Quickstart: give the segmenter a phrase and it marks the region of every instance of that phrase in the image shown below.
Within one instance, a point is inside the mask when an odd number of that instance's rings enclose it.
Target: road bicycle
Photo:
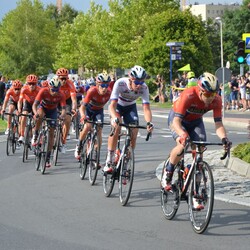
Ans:
[[[17,114],[13,113],[9,113],[5,112],[2,116],[2,119],[4,119],[4,115],[10,115],[11,117],[11,122],[8,134],[7,136],[6,151],[7,156],[9,156],[11,152],[14,154],[16,150],[17,147],[19,130],[18,131],[19,121],[19,117]]]
[[[188,204],[188,210],[192,227],[197,234],[201,234],[207,229],[213,212],[214,196],[214,182],[212,170],[208,163],[203,160],[203,153],[207,150],[207,146],[214,145],[224,145],[221,143],[216,143],[204,141],[193,141],[187,143],[184,149],[183,156],[180,161],[176,164],[172,180],[172,189],[167,192],[161,184],[161,207],[164,215],[166,219],[171,220],[173,219],[177,212],[181,201],[186,201]],[[223,155],[220,159],[222,160],[230,156],[230,146],[229,149],[225,151]],[[185,157],[191,153],[192,155],[192,163],[188,165]],[[205,209],[198,209],[194,208],[194,202],[197,202],[202,205]],[[161,182],[162,183],[163,174],[169,159],[164,162],[161,178]],[[196,149],[187,151],[190,145],[190,147],[194,144]]]
[[[49,122],[53,121],[57,121],[57,119],[45,118],[44,116],[42,123],[42,127],[39,132],[37,140],[37,144],[35,147],[34,153],[35,155],[35,166],[37,171],[39,171],[40,170],[42,174],[44,174],[46,169],[46,161],[48,157],[49,147],[49,142],[50,124]]]
[[[133,124],[129,124],[119,123],[119,127],[120,126],[125,128],[125,132],[121,132],[118,137],[117,147],[116,152],[116,158],[114,167],[112,173],[104,172],[103,175],[103,188],[105,196],[108,197],[111,195],[116,179],[119,183],[119,198],[122,205],[125,206],[129,199],[131,192],[133,183],[134,175],[135,161],[134,150],[131,146],[131,139],[132,129],[136,128],[147,129],[147,127]],[[148,133],[146,137],[146,141],[148,141],[151,134],[152,133]],[[122,144],[122,140],[121,140],[124,135],[125,137],[123,147]],[[111,136],[113,133],[111,131]]]
[[[90,123],[92,124],[92,128],[88,133],[84,141],[80,150],[81,154],[80,161],[80,178],[83,180],[85,177],[88,168],[89,172],[88,170],[89,181],[91,185],[94,185],[97,177],[98,171],[100,168],[100,154],[101,142],[99,137],[98,134],[99,129],[104,125],[110,125],[110,123],[101,122],[100,120],[96,121],[92,121],[88,120],[86,122]]]
[[[62,134],[63,120],[61,119],[56,120],[58,121],[57,126],[55,132],[54,139],[54,143],[52,151],[53,159],[52,158],[52,163],[55,167],[57,165],[58,157],[58,153],[60,149],[62,143],[61,142]]]
[[[29,152],[32,148],[31,147],[32,129],[33,129],[34,125],[33,115],[31,114],[22,114],[19,116],[24,116],[28,118],[26,122],[25,130],[24,135],[23,153],[23,157],[22,158],[23,162],[27,161],[28,159]]]

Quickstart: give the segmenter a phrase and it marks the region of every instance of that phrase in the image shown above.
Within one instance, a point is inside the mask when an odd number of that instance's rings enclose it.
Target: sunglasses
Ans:
[[[216,95],[215,91],[214,93],[210,93],[202,92],[202,96],[203,94],[206,98],[210,98],[215,96]]]
[[[144,81],[137,80],[133,80],[133,81],[135,84],[136,85],[140,85],[144,84]]]
[[[51,88],[51,91],[54,92],[59,92],[59,88]]]
[[[30,86],[35,86],[37,84],[35,83],[26,83]]]
[[[65,81],[68,79],[65,77],[61,77],[63,78],[59,78],[60,80]]]
[[[105,83],[103,83],[99,85],[103,88],[108,88],[109,86],[109,84]]]
[[[18,88],[13,89],[16,91],[20,91],[22,89]]]

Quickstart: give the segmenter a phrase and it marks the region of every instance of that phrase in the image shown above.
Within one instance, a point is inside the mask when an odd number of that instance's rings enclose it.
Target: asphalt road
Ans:
[[[0,230],[0,250],[12,250],[69,249],[73,250],[84,249],[118,249],[122,250],[131,249],[218,249],[248,249],[250,237],[250,217],[249,208],[240,205],[227,203],[219,201],[215,201],[213,216],[206,232],[202,235],[198,235],[193,232],[189,220],[186,203],[182,203],[174,220],[168,222],[163,216],[160,206],[160,195],[159,182],[155,175],[155,168],[166,158],[169,151],[174,144],[169,132],[165,125],[167,120],[160,114],[154,118],[155,128],[153,136],[149,142],[145,142],[145,131],[141,131],[141,135],[138,139],[136,151],[136,166],[134,186],[128,205],[124,208],[120,205],[118,195],[118,187],[116,186],[110,198],[105,197],[102,188],[102,175],[99,171],[96,186],[90,186],[88,180],[80,180],[78,164],[72,156],[76,141],[71,139],[68,143],[69,150],[65,155],[59,154],[59,165],[48,170],[45,176],[35,170],[32,157],[27,163],[22,163],[21,151],[17,151],[14,156],[6,156],[5,149],[5,142],[0,143]],[[237,129],[232,129],[231,134],[233,139],[241,142],[246,140],[246,136],[241,134]],[[215,140],[213,124],[207,124],[209,139]],[[107,138],[104,132],[102,159],[104,161]],[[0,141],[5,138],[1,137]]]

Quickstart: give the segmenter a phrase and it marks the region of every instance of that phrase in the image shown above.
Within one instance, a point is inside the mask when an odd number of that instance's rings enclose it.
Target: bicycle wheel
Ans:
[[[80,116],[79,111],[78,111],[76,116],[74,120],[75,121],[74,124],[75,128],[76,138],[77,140],[79,138],[80,124]]]
[[[49,132],[47,131],[43,137],[42,147],[41,156],[41,169],[40,169],[42,174],[44,174],[46,169],[46,163],[48,150],[49,142]]]
[[[134,175],[134,151],[132,147],[130,146],[129,145],[126,149],[122,159],[120,171],[119,182],[119,196],[121,204],[124,206],[126,205],[129,199],[131,192],[133,183]]]
[[[193,230],[199,234],[203,233],[207,228],[211,218],[213,210],[214,198],[214,184],[213,175],[209,165],[204,161],[199,163],[199,170],[197,173],[193,173],[192,180],[190,184],[189,199],[189,204],[188,202],[189,208],[190,218]],[[198,202],[204,206],[204,209],[194,209],[194,204],[195,198],[197,203]]]
[[[12,130],[13,131],[12,138],[12,153],[14,154],[16,150],[17,143],[18,137],[18,126],[14,126]]]
[[[80,161],[80,177],[82,181],[85,177],[87,169],[88,163],[87,150],[87,146],[90,141],[88,140],[90,139],[88,139],[84,141],[82,148],[81,156]]]
[[[165,169],[169,159],[166,162],[165,160],[163,167],[161,177],[161,183],[160,181],[161,189],[161,207],[164,215],[166,219],[171,220],[173,219],[177,212],[180,204],[180,191],[178,183],[178,173],[177,168],[173,175],[172,180],[172,190],[170,191],[166,191],[162,185],[162,180],[164,172]]]
[[[12,130],[9,130],[7,137],[6,148],[6,152],[7,156],[9,156],[12,149],[12,141],[13,135]]]
[[[96,137],[92,140],[92,144],[91,146],[92,148],[89,159],[89,181],[91,185],[95,185],[94,184],[96,180],[99,167],[100,157],[100,142],[98,136],[94,136]]]
[[[54,142],[53,151],[52,153],[53,157],[52,163],[55,167],[56,166],[58,158],[59,147],[60,145],[61,133],[61,129],[58,127],[56,131]]]
[[[41,170],[40,169],[41,158],[42,154],[41,151],[42,153],[42,147],[41,149],[42,145],[41,142],[43,141],[41,137],[43,136],[41,135],[43,134],[39,133],[38,140],[37,139],[38,143],[35,147],[34,154],[35,152],[35,166],[37,171]]]
[[[110,196],[113,190],[115,182],[117,171],[116,173],[116,169],[114,169],[113,173],[108,173],[104,172],[103,175],[103,188],[105,196],[108,197]]]
[[[30,127],[28,126],[26,126],[25,131],[25,135],[24,133],[25,140],[23,148],[23,162],[27,161],[28,159],[28,155],[30,147]]]

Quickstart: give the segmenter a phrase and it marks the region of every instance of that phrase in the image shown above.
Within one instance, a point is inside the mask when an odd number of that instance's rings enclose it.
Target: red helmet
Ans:
[[[56,71],[56,75],[59,76],[63,76],[68,77],[68,70],[64,68],[60,68]]]
[[[22,84],[20,80],[17,79],[12,82],[12,87],[15,88],[22,88]]]
[[[38,81],[38,77],[36,75],[32,74],[28,75],[26,78],[26,82],[29,83],[37,83]]]
[[[44,80],[46,81],[42,81],[41,84],[42,87],[48,87],[49,83],[48,80]]]

